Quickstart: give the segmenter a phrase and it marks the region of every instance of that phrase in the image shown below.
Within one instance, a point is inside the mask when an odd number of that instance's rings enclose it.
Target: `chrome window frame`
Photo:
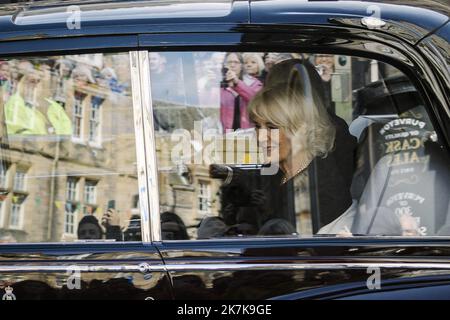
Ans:
[[[151,242],[156,244],[167,243],[181,243],[183,244],[196,242],[209,243],[219,240],[216,239],[163,240],[161,230],[159,198],[157,154],[156,152],[153,117],[153,106],[151,96],[151,79],[149,61],[149,54],[152,52],[168,52],[167,48],[173,47],[177,48],[176,52],[190,52],[201,51],[202,45],[194,42],[186,47],[186,44],[181,45],[176,39],[173,43],[167,42],[166,46],[162,47],[153,43],[149,44],[144,43],[142,47],[147,49],[139,52],[145,60],[146,65],[141,65],[142,69],[142,77],[141,82],[147,84],[143,89],[142,96],[147,99],[144,104],[143,112],[145,117],[144,122],[144,134],[145,153],[148,160],[147,165],[148,183],[149,189],[148,199],[150,208],[150,224]],[[333,53],[369,59],[386,64],[395,68],[408,78],[411,82],[418,90],[425,104],[427,113],[434,113],[433,107],[434,105],[426,94],[428,92],[419,89],[416,82],[412,79],[410,74],[396,64],[385,59],[381,59],[382,53],[381,49],[374,50],[373,56],[365,56],[355,49],[351,52]],[[247,241],[262,240],[269,241],[286,240],[286,237],[252,237],[234,238],[219,239],[224,241],[239,243]],[[400,236],[395,237],[383,236],[379,236],[374,239],[379,240],[383,240],[391,238],[398,239],[410,239],[412,238],[426,241],[430,239],[450,239],[450,236],[438,236],[437,235],[420,237]],[[293,239],[298,241],[319,239],[314,235],[306,237],[297,237]],[[218,52],[229,52],[233,46],[229,44],[220,48]],[[438,124],[432,121],[431,123],[435,129],[442,129]],[[372,238],[371,236],[365,236],[360,239],[365,240]],[[290,46],[287,46],[286,52],[291,52]],[[431,77],[434,81],[436,79],[431,72]],[[445,112],[450,113],[449,109],[445,107]],[[381,48],[391,48],[391,46],[387,45]],[[333,241],[340,241],[337,236]],[[400,58],[407,59],[402,54]],[[437,94],[442,95],[442,93],[438,90]],[[440,100],[443,101],[443,97],[439,96]],[[211,42],[206,45],[211,47]],[[150,196],[153,194],[157,196]]]
[[[150,76],[149,53],[146,49],[141,51],[130,51],[130,66],[135,126],[138,180],[139,188],[139,197],[141,221],[141,226],[142,242],[145,243],[160,241],[161,237],[159,201],[159,194],[157,170],[156,150],[154,133],[153,114],[153,109],[151,93],[151,81]]]

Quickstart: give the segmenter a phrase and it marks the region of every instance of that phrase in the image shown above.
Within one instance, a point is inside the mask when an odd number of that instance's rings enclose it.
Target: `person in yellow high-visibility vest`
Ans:
[[[64,108],[56,101],[50,99],[46,99],[50,104],[47,110],[47,116],[55,131],[55,134],[60,135],[72,135],[72,122],[66,113]]]
[[[36,107],[27,105],[22,95],[26,86],[32,85],[35,79],[36,74],[32,71],[36,71],[31,67],[30,72],[25,75],[21,80],[16,91],[8,100],[5,105],[5,121],[8,135],[48,135],[49,131],[47,130],[48,124],[47,118]],[[47,111],[47,116],[50,123],[54,129],[54,133],[58,135],[72,135],[72,124],[70,119],[61,105],[55,101],[47,98],[46,100],[49,104]],[[31,83],[27,83],[29,79]]]
[[[24,99],[16,92],[10,97],[5,106],[5,119],[8,135],[44,135],[48,134],[46,127],[46,118],[40,111],[35,108],[26,106]]]

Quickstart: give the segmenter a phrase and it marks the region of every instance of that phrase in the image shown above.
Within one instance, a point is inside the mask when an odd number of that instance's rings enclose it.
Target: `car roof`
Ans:
[[[317,25],[336,25],[367,29],[362,22],[362,18],[369,17],[375,17],[387,22],[379,31],[394,36],[410,43],[415,44],[425,37],[429,35],[449,21],[450,9],[438,0],[395,0],[361,1],[348,0],[344,1],[306,1],[284,0],[251,0],[251,23],[288,24],[295,24],[300,20],[302,24]]]
[[[91,35],[132,34],[171,31],[175,32],[190,30],[188,26],[202,26],[204,31],[218,30],[213,26],[226,25],[259,24],[290,24],[323,25],[349,24],[355,27],[363,27],[360,22],[361,18],[367,16],[379,7],[380,17],[394,24],[394,28],[387,28],[386,32],[403,38],[407,41],[415,43],[448,21],[449,9],[442,3],[448,0],[389,0],[389,5],[383,0],[377,2],[367,1],[313,1],[291,0],[199,0],[109,0],[105,1],[91,0],[77,1],[59,0],[36,1],[13,3],[4,3],[0,0],[0,41]],[[81,21],[81,29],[67,28],[68,22],[77,10],[79,10]]]
[[[248,0],[145,0],[123,1],[111,0],[103,1],[81,0],[77,1],[57,0],[46,0],[0,5],[0,41],[77,36],[92,35],[131,34],[153,32],[161,32],[162,30],[183,31],[186,25],[209,24],[232,24],[249,22],[248,5]],[[79,13],[81,28],[68,28],[68,23],[72,23]],[[166,27],[171,25],[172,29]],[[173,27],[178,25],[178,29]]]

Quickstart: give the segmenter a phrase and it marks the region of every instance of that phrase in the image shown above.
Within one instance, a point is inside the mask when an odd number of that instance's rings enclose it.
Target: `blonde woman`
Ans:
[[[262,58],[259,53],[248,52],[243,54],[244,67],[245,74],[244,72],[243,81],[249,86],[255,83],[259,85],[263,84],[259,80],[263,73],[265,66]]]
[[[315,232],[322,226],[332,221],[346,210],[352,203],[350,188],[353,174],[354,160],[354,150],[356,146],[356,139],[349,134],[347,123],[324,108],[323,98],[320,93],[322,84],[320,77],[312,65],[297,59],[291,59],[275,65],[267,77],[266,87],[255,96],[249,105],[249,115],[258,132],[262,129],[268,129],[268,135],[258,134],[259,145],[267,151],[267,162],[277,163],[280,169],[280,184],[282,193],[289,193],[287,188],[293,188],[295,178],[301,177],[308,182],[311,202],[316,204],[318,212],[313,212],[318,218],[313,226]],[[285,220],[292,221],[292,212],[286,214]],[[283,203],[295,201],[286,199]],[[279,129],[274,131],[269,129]]]

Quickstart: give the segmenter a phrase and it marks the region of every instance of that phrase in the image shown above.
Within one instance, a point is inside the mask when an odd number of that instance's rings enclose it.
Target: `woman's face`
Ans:
[[[257,75],[259,71],[258,68],[258,64],[256,60],[252,57],[245,59],[244,67],[246,72],[246,73],[253,76]]]
[[[277,60],[278,56],[278,54],[276,53],[268,53],[265,58],[265,62],[264,60],[266,71],[269,71],[273,66]]]
[[[220,74],[224,61],[224,54],[219,52],[214,52],[211,57],[211,61],[213,65],[213,69],[219,74]]]
[[[26,81],[27,85],[32,86],[30,87],[34,87],[40,82],[40,78],[39,75],[37,71],[33,71],[24,76],[26,76]]]
[[[88,76],[84,73],[80,71],[73,74],[73,79],[76,85],[79,86],[84,86],[88,84]]]
[[[318,65],[322,64],[326,66],[332,70],[334,67],[334,56],[332,55],[316,55],[315,60],[315,64]]]
[[[70,66],[65,63],[61,63],[59,68],[59,72],[62,77],[68,77],[70,74],[70,70],[71,72]]]
[[[267,156],[266,161],[272,163],[277,163],[286,161],[291,154],[292,147],[291,146],[291,140],[284,129],[279,129],[276,125],[260,120],[255,121],[255,126],[258,139],[258,145],[265,151],[263,151]]]
[[[7,63],[3,63],[1,64],[0,65],[0,80],[9,80],[11,75],[10,74],[10,68],[8,64]]]
[[[98,226],[92,223],[85,223],[80,226],[78,231],[79,239],[101,239],[102,236],[98,227]]]
[[[164,71],[166,61],[165,57],[161,56],[159,53],[155,52],[151,52],[149,56],[150,58],[149,62],[151,71],[158,73],[160,73]]]
[[[241,63],[237,55],[233,53],[229,55],[228,55],[225,62],[227,68],[234,72],[238,75],[241,73],[242,67]]]

